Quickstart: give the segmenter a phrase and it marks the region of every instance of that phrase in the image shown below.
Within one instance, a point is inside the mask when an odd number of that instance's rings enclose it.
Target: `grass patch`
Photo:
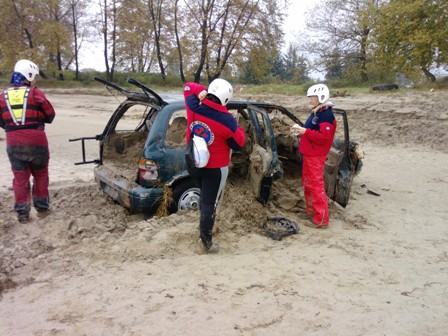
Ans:
[[[298,86],[299,85],[277,84],[268,84],[264,85],[246,85],[242,86],[236,85],[237,90],[241,93],[246,94],[275,94],[296,95],[302,95],[306,94],[307,86],[302,85]]]
[[[37,86],[44,89],[63,89],[74,90],[79,89],[80,91],[71,91],[66,93],[78,93],[89,94],[88,90],[99,89],[103,89],[104,85],[93,80],[95,76],[106,80],[105,72],[92,71],[79,73],[79,79],[75,81],[75,73],[72,71],[60,71],[53,73],[46,73],[46,78],[37,77]],[[169,75],[163,80],[160,74],[146,73],[121,73],[118,72],[114,74],[113,83],[128,90],[139,91],[139,89],[133,85],[127,83],[128,76],[133,78],[156,92],[163,93],[170,93],[175,92],[181,94],[184,84],[179,77],[173,75]],[[251,85],[240,84],[232,80],[236,94],[263,95],[275,94],[295,96],[296,95],[305,96],[308,88],[315,83],[310,81],[299,85],[283,83],[275,83],[256,85]],[[372,83],[355,84],[351,86],[346,83],[331,81],[325,83],[329,88],[332,95],[345,92],[349,95],[376,93],[372,91]],[[408,89],[400,87],[398,92],[410,90],[415,91],[444,90],[448,90],[448,78],[443,78],[434,83],[425,83],[416,88]],[[10,73],[4,73],[0,75],[0,87],[9,87]],[[101,94],[101,91],[93,91],[92,94]],[[204,77],[203,84],[206,85]]]

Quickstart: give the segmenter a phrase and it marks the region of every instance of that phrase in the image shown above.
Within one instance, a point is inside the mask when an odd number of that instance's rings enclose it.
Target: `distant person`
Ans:
[[[306,222],[305,225],[317,228],[327,228],[329,224],[329,219],[328,202],[325,190],[324,177],[324,167],[326,159],[332,145],[336,129],[336,122],[332,108],[333,104],[329,101],[330,93],[328,87],[323,84],[317,84],[310,87],[307,92],[313,110],[302,128],[299,124],[293,125],[291,129],[295,134],[300,136],[299,151],[302,157],[302,183],[304,190],[304,194],[306,205],[306,213],[312,217],[310,222]]]
[[[7,145],[7,154],[9,158],[13,175],[13,187],[15,199],[14,210],[17,214],[19,222],[24,223],[29,221],[31,197],[36,211],[41,215],[47,214],[49,210],[49,194],[48,190],[49,178],[48,170],[49,158],[48,142],[44,129],[46,123],[51,123],[55,116],[55,110],[42,91],[35,87],[35,79],[39,72],[38,65],[28,60],[22,59],[16,63],[10,82],[10,87],[4,89],[4,92],[0,94],[0,127],[5,129]],[[31,174],[34,179],[32,189],[30,183]]]
[[[231,150],[239,151],[245,143],[245,134],[231,113],[225,107],[233,95],[233,89],[230,83],[222,79],[216,79],[210,83],[208,90],[202,85],[191,82],[185,84],[184,93],[187,115],[187,125],[186,138],[188,142],[191,132],[202,137],[206,140],[210,156],[208,163],[204,168],[200,168],[194,174],[190,173],[201,191],[200,204],[200,238],[206,251],[210,253],[215,253],[219,251],[219,245],[212,240],[212,232],[214,225],[217,205],[222,195],[228,174]]]

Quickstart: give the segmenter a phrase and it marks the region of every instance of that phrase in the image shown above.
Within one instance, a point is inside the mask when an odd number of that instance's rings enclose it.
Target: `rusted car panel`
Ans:
[[[99,187],[103,192],[114,200],[130,210],[131,213],[149,213],[155,209],[163,196],[163,188],[153,187],[150,188],[134,184],[130,184],[128,179],[117,178],[115,173],[103,165],[99,165],[94,168],[94,177]]]

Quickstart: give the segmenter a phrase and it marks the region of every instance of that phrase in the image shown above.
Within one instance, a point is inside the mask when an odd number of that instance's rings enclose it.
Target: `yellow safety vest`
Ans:
[[[27,102],[30,90],[30,87],[11,87],[4,91],[4,95],[7,106],[10,113],[11,117],[16,125],[25,125]]]

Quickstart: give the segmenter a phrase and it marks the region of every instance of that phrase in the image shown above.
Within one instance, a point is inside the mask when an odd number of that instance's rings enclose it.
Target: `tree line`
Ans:
[[[84,0],[0,0],[0,72],[8,72],[19,58],[31,59],[48,71],[54,73],[70,70],[79,78],[79,54],[89,40],[102,40],[103,60],[97,60],[105,65],[107,78],[112,81],[116,72],[157,73],[163,81],[170,75],[184,81],[210,81],[221,76],[234,78],[243,83],[255,83],[284,82],[300,84],[310,80],[310,71],[321,71],[325,79],[344,81],[348,83],[364,83],[375,80],[392,80],[398,75],[435,81],[434,68],[446,69],[448,61],[448,1],[442,0],[321,0],[307,15],[306,29],[285,46],[283,24],[291,0],[229,0],[225,1],[207,0],[98,0],[94,3]]]

